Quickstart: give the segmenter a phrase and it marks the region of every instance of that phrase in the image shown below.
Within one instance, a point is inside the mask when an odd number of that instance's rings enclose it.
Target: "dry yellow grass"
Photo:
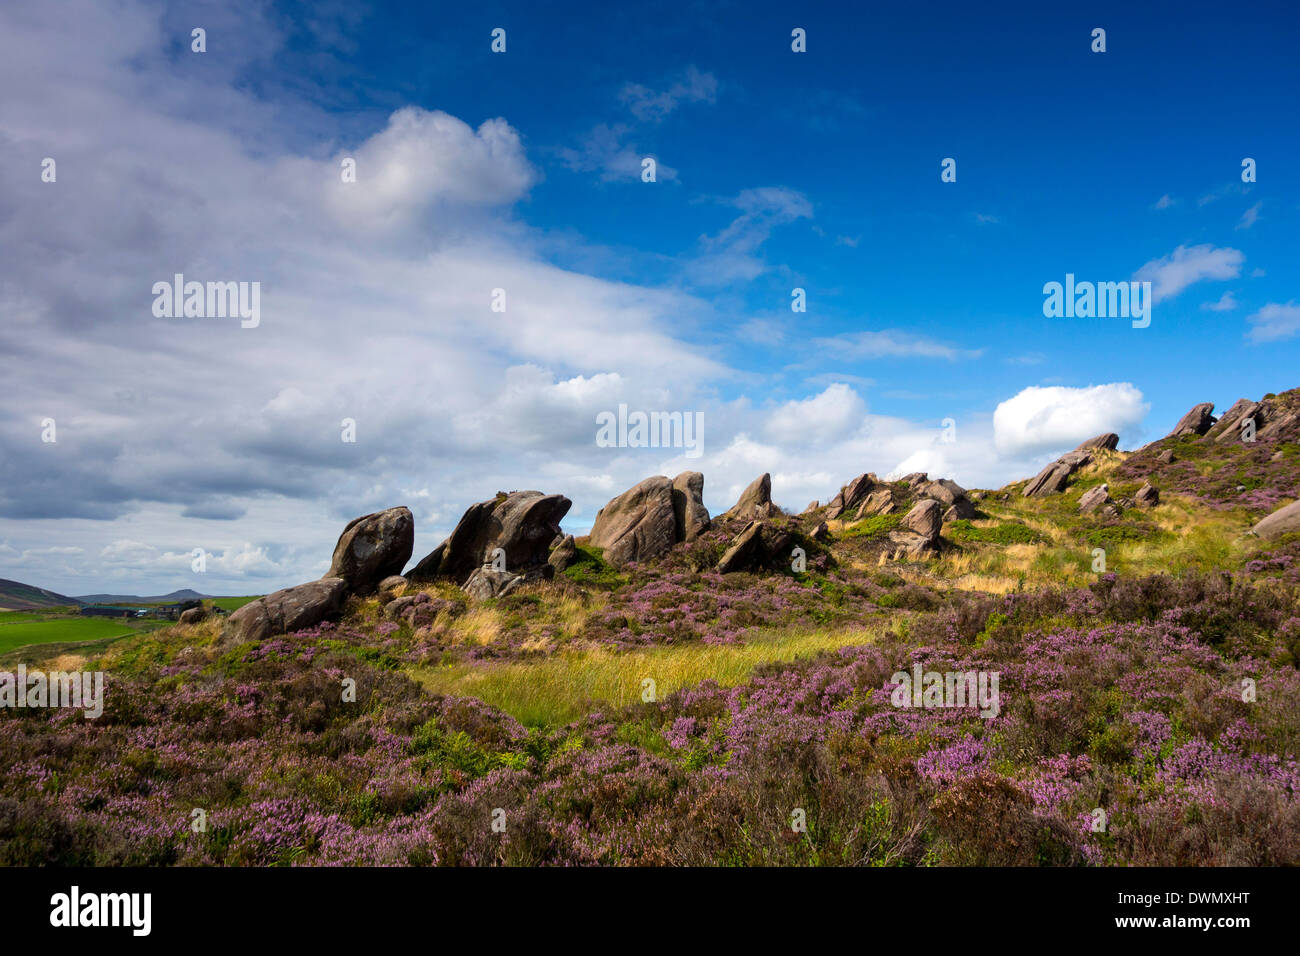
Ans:
[[[794,659],[873,640],[878,629],[768,630],[741,645],[682,644],[631,651],[614,651],[606,649],[561,650],[536,660],[495,663],[465,663],[410,669],[411,676],[431,692],[461,696],[473,696],[516,717],[525,724],[564,724],[602,706],[622,706],[642,699],[645,680],[653,680],[656,698],[710,678],[727,687],[743,682],[759,664]]]

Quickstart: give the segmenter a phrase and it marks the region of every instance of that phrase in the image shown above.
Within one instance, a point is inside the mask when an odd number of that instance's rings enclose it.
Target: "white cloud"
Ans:
[[[1223,293],[1219,300],[1212,302],[1203,303],[1200,309],[1211,311],[1218,312],[1235,310],[1240,305],[1235,299],[1232,291],[1228,291]]]
[[[772,440],[786,444],[819,444],[847,438],[861,427],[867,411],[866,404],[854,389],[843,383],[835,383],[820,393],[805,400],[786,402],[769,415],[764,432]]]
[[[1140,391],[1130,383],[1114,383],[1080,388],[1060,386],[1043,387],[1031,386],[998,405],[993,414],[994,442],[999,453],[1011,455],[1064,451],[1096,435],[1110,431],[1122,433],[1139,425],[1149,409]]]
[[[675,111],[679,105],[685,103],[715,103],[718,87],[717,79],[711,74],[691,66],[666,90],[658,92],[639,84],[626,84],[620,92],[620,98],[637,118],[644,121],[659,121]]]
[[[1133,274],[1137,281],[1151,281],[1153,298],[1156,302],[1175,297],[1190,285],[1203,280],[1224,280],[1238,277],[1244,258],[1243,252],[1230,248],[1216,248],[1208,244],[1191,247],[1179,246],[1170,254],[1145,264]]]
[[[1236,227],[1237,230],[1248,229],[1254,225],[1258,219],[1260,210],[1262,206],[1262,201],[1256,203],[1245,211],[1242,215]]]
[[[1181,200],[1172,198],[1169,194],[1165,194],[1150,207],[1156,210],[1164,210],[1172,207],[1178,204]]]
[[[1252,325],[1247,337],[1254,342],[1275,341],[1290,338],[1300,333],[1300,304],[1292,301],[1285,304],[1269,303],[1247,318]]]
[[[945,343],[899,330],[886,329],[879,331],[865,331],[814,340],[814,345],[834,355],[839,359],[860,360],[887,358],[921,358],[953,360],[979,357],[984,350],[967,350]]]

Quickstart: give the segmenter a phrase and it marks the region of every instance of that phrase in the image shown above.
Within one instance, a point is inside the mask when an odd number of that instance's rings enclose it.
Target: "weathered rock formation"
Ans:
[[[675,535],[677,541],[692,541],[700,534],[708,530],[711,523],[709,513],[703,502],[704,475],[698,472],[683,472],[674,478],[672,484],[672,494],[675,523]]]
[[[326,577],[315,581],[278,591],[243,606],[230,615],[225,626],[225,635],[238,641],[258,641],[280,633],[288,633],[315,625],[340,613],[348,593],[347,581],[337,577]]]
[[[604,549],[604,559],[615,566],[637,561],[643,561],[665,554],[677,541],[677,512],[674,506],[674,483],[664,476],[652,476],[614,498],[598,512],[589,536],[590,545]]]
[[[718,562],[717,569],[720,573],[729,573],[737,571],[755,571],[766,568],[775,568],[790,561],[795,539],[793,533],[774,526],[770,521],[752,520],[733,540]]]
[[[1276,538],[1292,532],[1300,532],[1300,500],[1299,500],[1276,510],[1261,520],[1251,529],[1252,533],[1261,538],[1268,539]]]
[[[1027,484],[1023,492],[1023,496],[1043,497],[1064,491],[1071,476],[1079,469],[1093,460],[1090,451],[1075,449],[1048,465],[1033,479]]]
[[[892,545],[889,556],[894,559],[920,559],[937,550],[940,543],[940,532],[942,525],[942,507],[936,499],[927,498],[917,502],[903,519],[901,528],[890,533],[889,537]]]
[[[1213,415],[1214,402],[1198,403],[1182,417],[1166,438],[1179,437],[1185,435],[1205,435],[1214,425],[1216,420]]]
[[[780,508],[771,501],[771,481],[770,474],[764,473],[757,478],[743,491],[735,505],[721,516],[719,520],[751,520],[774,517],[781,514]]]
[[[425,581],[440,577],[450,578],[463,585],[480,568],[491,561],[497,548],[504,552],[505,568],[508,572],[527,574],[547,564],[551,543],[560,533],[560,522],[571,506],[571,500],[561,495],[546,495],[538,491],[519,491],[508,494],[499,493],[495,498],[472,505],[464,514],[449,538],[404,575],[410,580]]]
[[[380,581],[390,576],[399,574],[411,557],[414,540],[414,519],[408,507],[398,507],[356,518],[347,524],[336,545],[330,568],[325,577],[343,578],[351,592],[366,593],[374,590]]]

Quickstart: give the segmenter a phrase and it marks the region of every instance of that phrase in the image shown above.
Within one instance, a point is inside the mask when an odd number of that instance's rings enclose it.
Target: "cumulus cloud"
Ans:
[[[1047,387],[1031,386],[999,404],[993,414],[994,440],[998,452],[1012,455],[1064,451],[1100,433],[1112,431],[1122,434],[1140,424],[1149,409],[1140,391],[1130,383],[1114,383],[1080,388],[1060,386]]]
[[[1243,252],[1230,248],[1217,248],[1207,244],[1190,247],[1180,245],[1170,254],[1145,264],[1134,273],[1135,280],[1152,282],[1153,300],[1157,302],[1175,297],[1190,285],[1203,280],[1224,280],[1238,277],[1244,259]]]
[[[1288,339],[1300,333],[1300,304],[1291,301],[1285,304],[1269,303],[1247,318],[1252,326],[1247,337],[1252,341],[1258,343]]]

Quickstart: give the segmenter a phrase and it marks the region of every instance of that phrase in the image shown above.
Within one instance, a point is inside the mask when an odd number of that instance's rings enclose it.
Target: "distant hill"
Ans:
[[[62,595],[37,587],[5,579],[0,579],[0,608],[16,610],[28,610],[40,608],[75,605],[81,603],[78,599]]]
[[[146,596],[103,593],[79,596],[76,601],[85,604],[125,604],[123,605],[177,603],[188,600],[200,600],[212,597],[187,588],[174,591],[166,595]]]

